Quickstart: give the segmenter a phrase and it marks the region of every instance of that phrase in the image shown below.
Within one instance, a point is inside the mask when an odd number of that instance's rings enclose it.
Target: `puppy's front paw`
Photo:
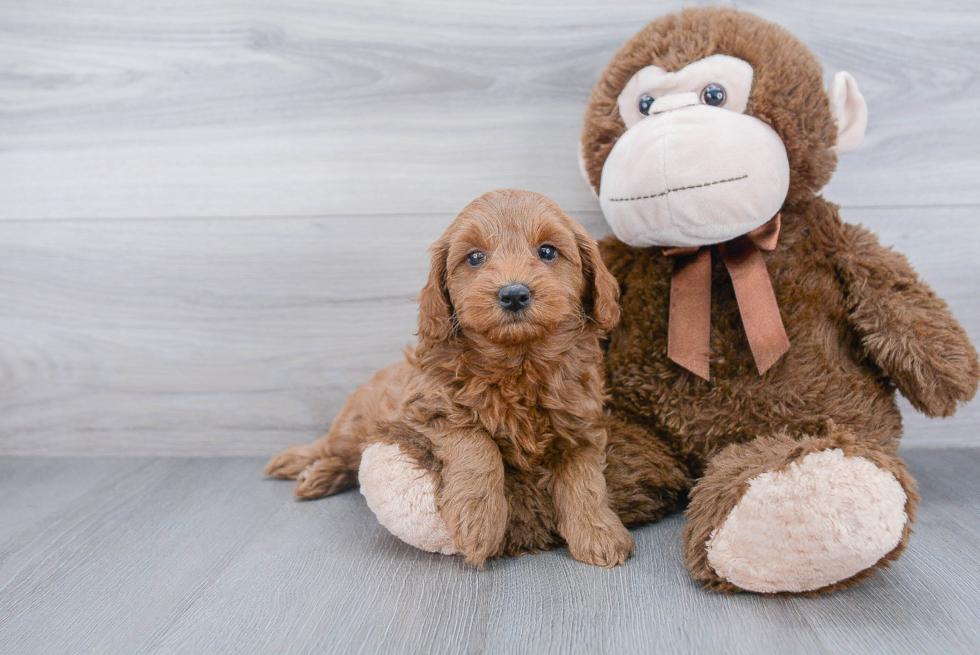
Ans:
[[[454,545],[464,554],[467,562],[479,568],[483,568],[485,560],[498,554],[502,547],[506,531],[507,517],[507,507],[502,498],[498,499],[488,498],[484,503],[470,503],[464,508],[454,508],[450,511],[456,516],[455,520],[445,517],[452,533]]]
[[[610,516],[604,518],[600,521],[584,524],[566,536],[571,556],[582,562],[606,568],[622,565],[633,553],[635,543],[629,532],[618,518],[610,512]]]
[[[494,535],[496,530],[492,528],[478,528],[467,534],[457,535],[454,539],[454,545],[464,553],[466,562],[482,569],[486,560],[498,554],[502,537],[502,530],[499,538]]]

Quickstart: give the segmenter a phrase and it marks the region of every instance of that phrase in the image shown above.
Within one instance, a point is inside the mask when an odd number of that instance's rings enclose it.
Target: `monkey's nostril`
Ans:
[[[500,289],[498,293],[498,300],[500,304],[505,310],[515,312],[519,311],[525,308],[530,304],[531,298],[530,290],[526,285],[518,283],[514,283],[505,286]]]

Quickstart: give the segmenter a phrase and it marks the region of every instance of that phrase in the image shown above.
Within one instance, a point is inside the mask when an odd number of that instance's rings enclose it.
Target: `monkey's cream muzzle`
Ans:
[[[600,185],[600,206],[616,237],[632,246],[690,247],[720,243],[747,233],[769,221],[779,211],[787,195],[790,175],[787,155],[781,139],[771,127],[753,116],[701,104],[697,94],[689,91],[656,98],[649,115],[632,125],[617,141],[604,164]]]

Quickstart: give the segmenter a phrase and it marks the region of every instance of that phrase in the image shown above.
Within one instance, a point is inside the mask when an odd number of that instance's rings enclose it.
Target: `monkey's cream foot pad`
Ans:
[[[905,513],[906,494],[894,476],[861,457],[846,457],[840,448],[810,454],[780,471],[765,473],[750,481],[749,488],[721,526],[713,532],[707,544],[708,562],[721,577],[744,589],[759,592],[798,592],[814,590],[847,579],[872,566],[899,544],[908,518]]]
[[[425,551],[452,554],[458,553],[444,521],[438,512],[435,501],[435,483],[430,474],[421,468],[395,444],[372,444],[365,449],[358,474],[361,492],[380,523],[401,540]]]

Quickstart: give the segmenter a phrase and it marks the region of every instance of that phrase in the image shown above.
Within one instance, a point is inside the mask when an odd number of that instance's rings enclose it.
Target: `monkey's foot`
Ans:
[[[685,560],[695,578],[717,591],[750,591],[764,593],[833,591],[863,579],[898,556],[905,547],[917,497],[913,482],[900,459],[872,444],[859,442],[838,428],[832,428],[837,433],[823,438],[778,436],[729,447],[713,458],[703,479],[693,488],[685,533]]]
[[[367,447],[363,452],[358,476],[361,492],[380,523],[399,539],[422,550],[447,554],[458,554],[447,526],[437,509],[435,500],[436,484],[435,474],[421,466],[417,461],[395,444],[375,443]]]
[[[894,476],[861,457],[846,457],[840,448],[810,454],[781,471],[764,473],[749,481],[749,488],[721,526],[713,532],[706,545],[708,562],[719,576],[743,589],[759,592],[800,592],[816,590],[847,579],[874,565],[900,543],[907,518],[905,512],[906,494]]]

